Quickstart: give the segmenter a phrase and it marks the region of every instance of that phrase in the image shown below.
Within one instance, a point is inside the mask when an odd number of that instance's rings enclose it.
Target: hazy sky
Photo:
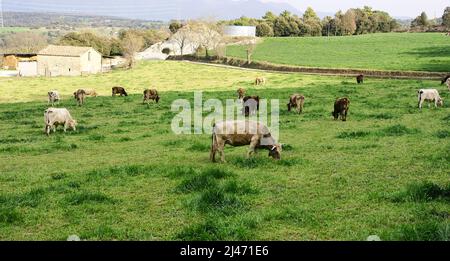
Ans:
[[[423,11],[427,12],[427,13],[430,18],[434,18],[435,15],[441,17],[446,6],[450,6],[450,0],[264,0],[262,1],[281,2],[287,2],[299,9],[304,10],[309,6],[313,7],[313,9],[322,11],[323,12],[330,12],[334,13],[340,9],[345,10],[354,7],[361,7],[365,5],[368,5],[376,9],[387,11],[389,13],[393,16],[401,16],[416,17]]]
[[[271,10],[277,12],[287,9],[297,13],[303,12],[309,6],[313,7],[316,11],[323,15],[333,14],[340,10],[344,11],[350,8],[361,7],[368,5],[378,10],[383,10],[395,17],[417,17],[422,11],[426,11],[429,18],[441,17],[446,6],[450,6],[450,0],[0,0],[3,4],[4,11],[30,11],[69,12],[73,13],[118,16],[133,18],[163,20],[203,17],[209,15],[226,19],[236,18],[242,15],[254,17],[261,17],[266,11]],[[265,5],[258,1],[266,2]]]

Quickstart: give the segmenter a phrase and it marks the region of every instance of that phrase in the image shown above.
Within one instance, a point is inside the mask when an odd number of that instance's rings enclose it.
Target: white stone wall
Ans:
[[[84,74],[96,74],[102,72],[102,55],[98,52],[93,49],[92,50],[87,52],[81,56],[81,73]]]
[[[70,57],[58,56],[38,55],[38,74],[41,76],[77,76],[81,75],[81,64],[80,57]]]

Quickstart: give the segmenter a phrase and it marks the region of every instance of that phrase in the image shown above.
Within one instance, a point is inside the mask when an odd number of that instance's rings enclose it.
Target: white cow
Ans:
[[[52,91],[49,91],[48,94],[48,104],[51,104],[53,107],[55,102],[58,102],[59,105],[60,97],[59,92],[55,90]]]
[[[421,110],[422,108],[422,106],[425,101],[434,102],[436,108],[439,106],[443,106],[443,101],[439,94],[439,92],[435,89],[420,89],[418,92],[418,99],[419,103],[418,105]],[[430,108],[430,104],[428,104],[429,106]]]
[[[75,132],[76,128],[77,122],[72,118],[68,110],[64,108],[50,108],[45,111],[44,115],[45,123],[45,132],[48,136],[49,135],[51,131],[55,132],[58,125],[64,125],[64,132],[66,132],[67,128],[72,128]]]

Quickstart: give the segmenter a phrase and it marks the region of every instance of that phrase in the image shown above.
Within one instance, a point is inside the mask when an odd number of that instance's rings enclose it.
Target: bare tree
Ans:
[[[214,20],[192,20],[187,23],[172,36],[172,40],[174,40],[180,49],[182,55],[184,55],[185,48],[188,46],[192,47],[193,50],[200,48],[205,50],[206,56],[209,57],[209,51],[214,50],[218,47],[221,42],[222,38],[221,28],[217,24]]]
[[[133,68],[135,63],[135,59],[134,57],[136,53],[137,52],[141,50],[144,45],[144,41],[143,37],[135,34],[127,34],[122,40],[123,56],[127,59],[129,68]]]
[[[36,52],[43,48],[48,44],[47,39],[44,35],[36,33],[30,32],[17,32],[19,33],[14,33],[7,36],[4,41],[5,49],[10,52],[16,52],[31,53]]]
[[[199,35],[200,43],[205,49],[205,53],[206,57],[209,57],[209,50],[216,50],[220,43],[221,43],[222,37],[222,31],[215,21],[202,21],[199,26],[197,34]]]
[[[343,15],[342,20],[341,29],[344,35],[352,35],[355,33],[356,29],[355,12],[351,9],[350,9]]]
[[[192,40],[192,33],[189,27],[189,26],[186,25],[180,29],[172,36],[172,40],[177,44],[180,49],[180,53],[182,57],[184,54],[183,52],[185,47],[189,44],[190,40]]]

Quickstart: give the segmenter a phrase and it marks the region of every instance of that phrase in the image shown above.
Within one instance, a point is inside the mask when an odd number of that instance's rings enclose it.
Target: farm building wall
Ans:
[[[2,56],[3,60],[3,67],[4,69],[13,70],[17,70],[18,68],[19,62],[23,62],[36,61],[37,59],[36,55],[34,54],[4,54],[6,55]]]
[[[81,75],[81,62],[80,57],[57,56],[43,55],[38,55],[38,74],[42,76],[77,76]]]
[[[19,75],[27,77],[36,76],[38,75],[37,65],[37,61],[19,61],[18,66]]]
[[[92,50],[87,52],[82,55],[81,56],[81,74],[96,74],[102,72],[102,55],[98,52],[93,49]]]

